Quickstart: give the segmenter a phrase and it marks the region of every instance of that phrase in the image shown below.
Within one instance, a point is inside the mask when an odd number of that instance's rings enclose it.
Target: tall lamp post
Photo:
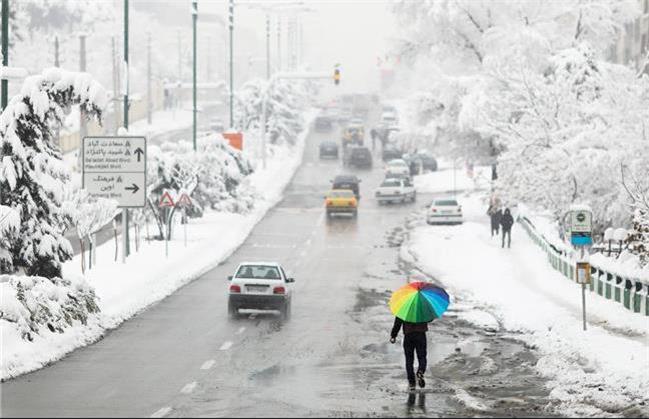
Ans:
[[[233,41],[234,19],[234,0],[229,0],[229,31],[230,39],[229,74],[229,78],[230,90],[229,94],[230,128],[234,127],[233,108],[233,93],[234,89],[233,84],[233,57],[234,53],[233,48]]]
[[[8,43],[9,21],[9,0],[2,0],[1,10],[2,16],[2,64],[4,67],[8,67]],[[3,111],[6,107],[8,102],[8,81],[5,77],[1,81],[1,107]]]
[[[123,120],[123,125],[126,130],[128,130],[129,122],[129,102],[128,98],[129,92],[129,23],[129,19],[128,15],[129,9],[129,5],[128,0],[124,0],[124,75],[125,79],[124,84],[124,104],[123,111],[124,115]],[[126,257],[130,254],[129,225],[129,213],[127,208],[123,208],[122,212],[123,222],[123,243],[122,262],[126,262]]]
[[[193,144],[193,150],[196,151],[197,149],[196,134],[197,136],[197,20],[198,14],[197,7],[197,0],[193,0],[192,3],[193,36],[193,128],[192,132]]]

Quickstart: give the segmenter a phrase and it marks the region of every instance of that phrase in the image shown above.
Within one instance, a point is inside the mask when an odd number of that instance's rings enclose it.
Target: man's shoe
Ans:
[[[420,387],[423,388],[425,387],[424,373],[422,372],[417,372],[417,380]]]
[[[414,381],[413,382],[409,382],[408,387],[410,391],[414,390],[416,389],[416,385]]]

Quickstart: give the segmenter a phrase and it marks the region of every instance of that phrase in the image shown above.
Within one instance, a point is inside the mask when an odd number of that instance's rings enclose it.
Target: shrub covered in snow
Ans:
[[[97,302],[97,298],[92,287],[81,278],[67,279],[25,276],[0,275],[0,293],[3,297],[0,302],[0,326],[14,328],[24,340],[32,341],[35,336],[50,332],[55,333],[63,333],[65,329],[78,324],[85,325],[90,317],[100,311]]]
[[[253,170],[250,163],[241,152],[233,148],[220,136],[199,137],[197,145],[198,151],[194,152],[191,143],[184,141],[165,143],[159,147],[153,146],[149,147],[148,174],[149,183],[148,196],[148,207],[157,220],[161,238],[164,215],[164,211],[157,207],[164,191],[169,190],[177,197],[184,192],[192,198],[193,207],[188,213],[192,216],[200,216],[206,208],[219,211],[245,213],[252,208],[254,201],[253,191],[246,187],[245,179]]]
[[[107,95],[104,89],[87,74],[66,72],[58,69],[51,69],[27,79],[19,95],[13,97],[0,117],[0,146],[2,157],[0,164],[0,205],[10,208],[20,216],[19,228],[6,231],[0,243],[0,273],[13,273],[23,270],[30,275],[53,278],[61,276],[61,263],[71,258],[72,248],[63,233],[71,221],[71,215],[64,210],[63,205],[65,186],[69,179],[69,175],[58,148],[53,141],[54,129],[61,124],[61,120],[72,105],[80,105],[87,115],[99,118],[107,100]]]

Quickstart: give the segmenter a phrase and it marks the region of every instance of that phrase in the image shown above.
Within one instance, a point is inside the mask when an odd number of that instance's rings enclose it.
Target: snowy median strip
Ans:
[[[256,224],[281,200],[283,191],[302,162],[304,146],[310,124],[316,115],[316,111],[309,111],[305,116],[306,128],[299,136],[295,146],[273,146],[266,170],[259,168],[248,177],[248,182],[257,191],[259,196],[252,211],[246,214],[207,211],[202,218],[189,220],[188,234],[191,239],[187,248],[183,246],[182,234],[177,235],[170,243],[170,259],[164,259],[164,241],[155,241],[141,245],[139,252],[131,255],[125,264],[113,262],[115,247],[110,241],[97,249],[97,266],[86,275],[86,279],[94,288],[99,299],[100,315],[89,318],[86,324],[76,324],[61,333],[46,332],[35,336],[32,342],[24,341],[9,322],[0,322],[3,341],[2,367],[1,376],[3,380],[35,370],[56,361],[72,350],[95,342],[108,330],[116,327],[148,306],[172,294],[179,288],[214,268],[233,253],[245,240]],[[80,261],[78,256],[64,265],[64,276],[79,274]]]

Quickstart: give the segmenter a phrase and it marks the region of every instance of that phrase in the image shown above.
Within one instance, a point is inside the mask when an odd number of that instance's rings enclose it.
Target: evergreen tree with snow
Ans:
[[[73,218],[63,204],[65,189],[70,177],[59,150],[53,140],[55,129],[73,105],[79,105],[87,115],[99,118],[107,100],[107,93],[89,74],[68,72],[57,69],[48,69],[40,75],[30,77],[26,80],[20,93],[12,99],[0,117],[0,207],[6,207],[18,214],[20,221],[18,228],[6,230],[0,243],[0,254],[3,255],[0,273],[12,274],[21,271],[29,275],[52,278],[61,276],[61,264],[72,257],[72,248],[64,233]]]

